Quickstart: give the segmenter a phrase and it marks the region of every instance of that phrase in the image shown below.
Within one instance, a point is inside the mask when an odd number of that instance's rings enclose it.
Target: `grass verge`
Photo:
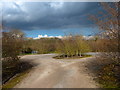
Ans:
[[[94,80],[98,83],[100,88],[119,88],[120,90],[120,64],[117,64],[113,62],[110,62],[112,59],[105,58],[99,57],[95,59],[90,61],[90,62],[86,64],[87,69],[92,73],[93,73]]]
[[[27,71],[19,73],[9,80],[9,81],[2,85],[2,89],[4,90],[6,88],[12,88],[25,78],[30,71],[31,70],[27,70]]]
[[[26,76],[26,75],[34,65],[31,63],[30,62],[17,60],[18,61],[12,60],[3,60],[5,61],[1,61],[3,62],[2,65],[2,88],[12,88],[18,83],[22,80],[22,78]]]
[[[119,66],[112,64],[108,64],[110,65],[106,65],[101,68],[99,68],[101,69],[97,71],[99,72],[97,72],[99,76],[96,80],[98,82],[99,82],[100,85],[104,88],[119,88],[120,90],[120,66]]]

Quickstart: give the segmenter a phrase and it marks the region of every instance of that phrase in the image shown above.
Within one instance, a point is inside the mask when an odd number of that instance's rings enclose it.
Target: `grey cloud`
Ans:
[[[92,25],[92,22],[88,20],[88,16],[86,15],[91,14],[96,13],[96,12],[100,7],[99,8],[98,3],[90,3],[84,2],[86,3],[80,2],[68,2],[60,4],[57,8],[57,4],[55,4],[54,6],[54,2],[52,7],[51,8],[51,3],[43,2],[37,2],[39,3],[33,2],[24,2],[26,3],[19,4],[15,3],[11,3],[11,6],[9,6],[3,7],[3,22],[5,27],[14,28],[22,29],[25,30],[42,29],[53,29],[70,28],[78,27],[79,28],[84,26],[88,27]]]

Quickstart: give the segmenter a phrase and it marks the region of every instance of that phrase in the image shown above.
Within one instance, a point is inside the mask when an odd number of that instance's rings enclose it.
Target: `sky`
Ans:
[[[11,28],[15,29],[19,29],[25,32],[26,36],[35,38],[36,37],[39,35],[58,36],[63,36],[67,34],[81,34],[85,36],[93,35],[99,32],[98,28],[97,27],[88,17],[90,15],[94,15],[98,12],[102,10],[102,9],[99,3],[97,2],[57,2],[21,2],[15,1],[17,2],[2,2],[2,21],[5,28],[6,26],[6,29],[11,29]]]

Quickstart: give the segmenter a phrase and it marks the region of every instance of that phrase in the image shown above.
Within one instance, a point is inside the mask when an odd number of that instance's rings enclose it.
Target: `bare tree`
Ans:
[[[120,22],[119,15],[119,6],[120,6],[118,2],[108,2],[110,3],[105,2],[104,3],[100,3],[102,7],[103,10],[95,15],[90,15],[90,19],[98,26],[101,31],[102,29],[101,37],[101,41],[99,41],[99,44],[101,44],[101,46],[99,45],[101,48],[100,52],[101,51],[108,52],[106,53],[107,55],[108,56],[112,58],[114,58],[113,60],[117,61],[118,64],[120,62],[119,57],[120,59],[119,54],[120,56],[119,49],[119,41],[120,43],[119,38],[120,33],[119,28],[119,20]],[[104,47],[101,47],[102,46]]]
[[[22,49],[23,44],[23,40],[24,34],[23,32],[16,30],[12,30],[14,31],[7,32],[3,32],[2,41],[2,56],[5,58],[9,58],[10,60],[10,58],[14,60],[19,58],[17,57],[20,53]]]
[[[86,52],[89,52],[90,51],[90,47],[88,45],[84,40],[82,37],[83,36],[76,35],[78,36],[69,36],[65,39],[61,40],[61,42],[59,42],[57,46],[58,48],[57,47],[58,52],[60,52],[62,54],[66,55],[68,57],[78,56],[82,57],[82,54]]]
[[[118,19],[119,21],[118,17],[119,13],[118,15],[118,3],[116,2],[112,3],[101,3],[101,5],[103,9],[104,10],[95,15],[90,15],[90,19],[93,20],[96,25],[98,25],[98,26],[100,30],[104,30],[105,31],[104,34],[110,38],[108,39],[114,38],[118,38],[119,25],[118,21],[119,23]]]

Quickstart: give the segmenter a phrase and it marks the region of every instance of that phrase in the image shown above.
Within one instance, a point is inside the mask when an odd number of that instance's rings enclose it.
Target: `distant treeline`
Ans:
[[[94,36],[93,39],[87,39],[87,40],[81,35],[69,35],[65,37],[67,38],[58,39],[60,38],[50,38],[32,39],[28,39],[25,37],[23,32],[16,30],[12,30],[14,31],[7,32],[3,32],[2,41],[3,41],[2,46],[3,46],[2,53],[2,57],[11,57],[15,59],[16,58],[17,60],[17,56],[21,54],[25,54],[36,53],[40,54],[53,53],[57,53],[62,54],[69,57],[76,56],[80,56],[84,53],[89,52],[116,52],[118,48],[117,47],[118,45],[116,39],[110,39],[110,40],[106,38],[102,38],[99,36]],[[111,43],[112,41],[112,45]]]
[[[67,56],[72,56],[76,55],[77,56],[81,56],[82,53],[88,52],[90,51],[90,47],[89,46],[86,42],[81,35],[77,35],[75,36],[71,36],[63,39],[55,38],[47,38],[35,39],[37,40],[32,39],[26,40],[24,45],[23,52],[28,51],[26,50],[30,51],[30,49],[34,51],[39,51],[37,52],[41,54],[48,53],[58,53],[63,54]]]

